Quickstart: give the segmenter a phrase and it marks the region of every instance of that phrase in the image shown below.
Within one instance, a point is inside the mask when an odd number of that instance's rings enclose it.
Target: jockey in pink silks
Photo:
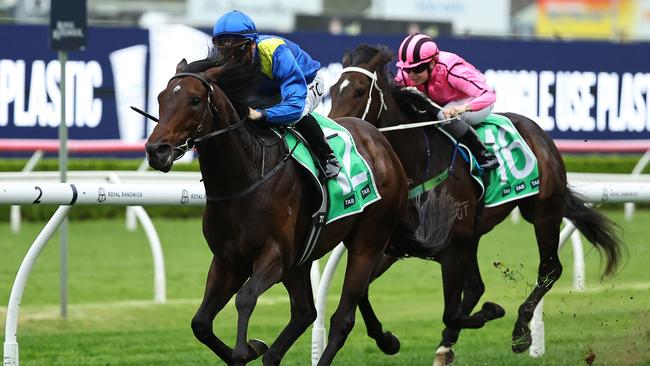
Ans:
[[[459,118],[443,128],[470,149],[474,153],[481,168],[488,170],[495,169],[499,164],[498,160],[491,152],[487,151],[471,126],[481,123],[492,111],[496,98],[495,91],[486,84],[484,75],[472,65],[456,54],[439,50],[435,42],[429,37],[423,34],[414,34],[405,38],[398,51],[397,74],[394,81],[398,86],[414,87],[425,94],[432,100],[444,108],[438,113],[438,119],[457,117]]]

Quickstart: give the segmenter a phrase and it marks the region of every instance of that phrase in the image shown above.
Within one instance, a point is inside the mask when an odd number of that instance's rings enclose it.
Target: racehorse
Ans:
[[[532,120],[514,113],[502,113],[509,118],[532,150],[539,164],[539,193],[494,207],[484,207],[479,199],[480,193],[478,185],[473,182],[464,159],[453,159],[457,146],[433,126],[384,132],[400,159],[412,186],[417,186],[447,170],[450,174],[432,192],[446,191],[463,207],[453,225],[449,245],[427,255],[441,263],[444,297],[444,304],[442,340],[437,350],[434,365],[449,364],[455,359],[451,346],[457,342],[461,328],[480,328],[488,321],[505,315],[503,307],[487,301],[479,312],[470,315],[485,290],[478,267],[477,250],[480,238],[506,218],[515,207],[519,207],[523,218],[534,225],[540,259],[537,282],[529,295],[519,308],[512,335],[512,351],[521,353],[530,347],[532,339],[528,324],[538,303],[561,275],[562,269],[558,254],[560,225],[564,217],[568,218],[607,259],[603,276],[614,273],[620,261],[623,247],[613,222],[588,206],[567,187],[566,171],[560,154],[550,137]],[[439,111],[424,94],[394,86],[387,71],[387,63],[392,60],[392,53],[384,46],[361,45],[352,52],[346,51],[342,63],[344,68],[339,80],[330,89],[332,101],[330,117],[353,116],[362,118],[381,128],[394,125],[433,120]],[[385,353],[392,354],[399,350],[399,340],[389,332],[383,332],[381,324],[374,313],[366,295],[360,301],[359,306],[370,335]],[[395,258],[386,257],[375,271],[378,276],[394,262]]]
[[[355,141],[357,149],[370,166],[381,199],[369,205],[360,213],[342,218],[326,225],[307,260],[301,261],[312,215],[321,204],[320,189],[309,175],[291,157],[292,151],[275,132],[246,121],[248,107],[245,101],[254,88],[251,68],[227,65],[212,56],[189,64],[183,59],[165,88],[158,96],[160,120],[145,144],[150,167],[167,173],[177,158],[194,146],[197,152],[206,195],[206,203],[203,220],[203,234],[213,255],[202,302],[191,323],[194,335],[228,365],[243,365],[263,355],[263,365],[277,365],[290,347],[316,318],[310,278],[310,266],[312,261],[321,257],[343,240],[349,253],[340,303],[332,317],[328,344],[318,364],[329,365],[352,329],[358,300],[367,290],[372,271],[406,208],[408,182],[399,160],[384,136],[371,124],[356,118],[341,118],[336,121],[349,130]],[[275,283],[282,282],[289,294],[291,310],[290,321],[269,348],[264,342],[255,339],[247,340],[247,328],[258,297]],[[238,314],[236,344],[231,349],[215,335],[212,328],[213,320],[236,293],[235,303]]]

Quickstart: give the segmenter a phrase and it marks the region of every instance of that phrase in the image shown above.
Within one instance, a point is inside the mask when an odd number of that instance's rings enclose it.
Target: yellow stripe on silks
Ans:
[[[262,72],[266,75],[271,79],[273,79],[272,71],[273,55],[278,46],[285,44],[285,40],[278,38],[269,38],[261,41],[257,44],[257,48],[260,55],[261,62]]]

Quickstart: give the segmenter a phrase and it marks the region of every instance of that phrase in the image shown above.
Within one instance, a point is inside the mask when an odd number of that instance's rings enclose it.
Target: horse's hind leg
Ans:
[[[248,280],[241,288],[236,297],[235,304],[238,314],[236,345],[233,350],[233,366],[240,366],[245,364],[262,355],[269,347],[260,341],[255,341],[255,346],[251,351],[251,342],[247,342],[248,325],[259,296],[276,283],[280,282],[283,270],[282,263],[281,252],[277,243],[273,243],[269,241],[260,253],[253,265],[253,272]]]
[[[559,259],[558,251],[561,215],[555,214],[547,214],[543,215],[539,215],[534,223],[540,258],[538,273],[537,283],[531,293],[525,301],[519,308],[518,313],[518,317],[515,324],[512,336],[512,350],[517,353],[522,352],[529,348],[532,342],[532,339],[529,326],[535,308],[544,295],[549,291],[560,276],[562,272],[562,266]]]
[[[303,265],[284,277],[283,282],[288,292],[291,306],[291,317],[289,322],[270,347],[263,357],[264,366],[279,365],[282,358],[291,346],[305,331],[314,321],[317,315],[313,297],[310,276],[309,265]]]
[[[237,275],[233,272],[228,271],[225,265],[216,262],[215,258],[213,258],[208,274],[204,296],[200,306],[192,320],[191,326],[194,334],[197,339],[208,347],[227,364],[232,363],[232,349],[223,343],[213,332],[213,321],[217,313],[221,311],[240,286],[244,283],[245,277],[241,275]]]
[[[377,345],[382,352],[389,355],[396,354],[400,348],[400,343],[398,338],[389,331],[384,331],[381,323],[377,317],[373,309],[369,299],[369,291],[365,291],[367,292],[360,298],[358,306],[367,329],[367,333],[370,338],[374,339]],[[372,281],[383,274],[398,258],[386,255],[383,255],[380,259],[375,268],[370,281]]]

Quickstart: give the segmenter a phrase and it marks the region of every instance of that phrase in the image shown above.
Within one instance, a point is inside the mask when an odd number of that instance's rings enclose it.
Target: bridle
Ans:
[[[377,116],[378,121],[383,110],[387,110],[387,106],[384,100],[383,92],[377,82],[378,77],[376,71],[372,72],[360,67],[351,66],[343,68],[341,74],[348,72],[357,72],[365,75],[371,79],[371,85],[367,102],[363,116],[360,118],[365,120],[367,114],[372,103],[372,90],[373,88],[377,90],[379,94],[381,103]],[[383,132],[396,130],[416,128],[433,125],[442,125],[447,124],[459,118],[458,116],[440,120],[419,122],[417,123],[406,124],[380,128],[378,130]],[[427,101],[435,107],[442,110],[443,108],[427,97]]]
[[[217,111],[212,102],[213,98],[214,89],[210,81],[201,75],[196,73],[182,72],[174,75],[170,80],[187,77],[192,77],[201,81],[206,90],[207,96],[207,102],[201,118],[195,131],[192,135],[196,136],[203,131],[205,118],[208,110],[213,120],[215,119],[215,114]],[[245,122],[244,120],[240,120],[237,124],[230,125],[225,128],[217,130],[195,138],[190,137],[184,142],[186,143],[174,147],[175,150],[180,150],[181,154],[174,160],[177,160],[199,143],[210,139],[219,135],[227,133],[243,126]]]
[[[293,153],[293,149],[288,152],[273,169],[265,173],[264,156],[265,149],[262,149],[262,161],[260,178],[247,187],[233,194],[225,196],[216,196],[206,195],[206,200],[212,202],[219,202],[227,200],[242,198],[256,189],[265,182],[267,181],[282,169],[286,162]],[[217,110],[212,103],[214,90],[211,82],[200,74],[187,72],[181,72],[173,76],[170,81],[177,78],[192,77],[201,81],[205,88],[207,93],[207,103],[194,135],[202,132],[205,118],[208,110],[214,121]],[[181,150],[182,153],[176,160],[194,147],[199,143],[206,141],[222,134],[225,134],[241,127],[246,123],[244,118],[237,123],[230,125],[225,128],[217,130],[195,138],[189,137],[184,144],[174,147],[175,150]]]
[[[387,110],[387,106],[384,100],[383,92],[378,85],[377,81],[378,77],[376,71],[372,72],[360,67],[349,66],[351,67],[345,67],[341,72],[342,74],[348,72],[355,72],[363,74],[371,79],[371,85],[369,89],[368,100],[366,104],[365,110],[361,119],[365,119],[366,116],[372,103],[372,94],[373,88],[377,90],[379,94],[381,104],[379,108],[377,116],[378,121],[383,110]]]

